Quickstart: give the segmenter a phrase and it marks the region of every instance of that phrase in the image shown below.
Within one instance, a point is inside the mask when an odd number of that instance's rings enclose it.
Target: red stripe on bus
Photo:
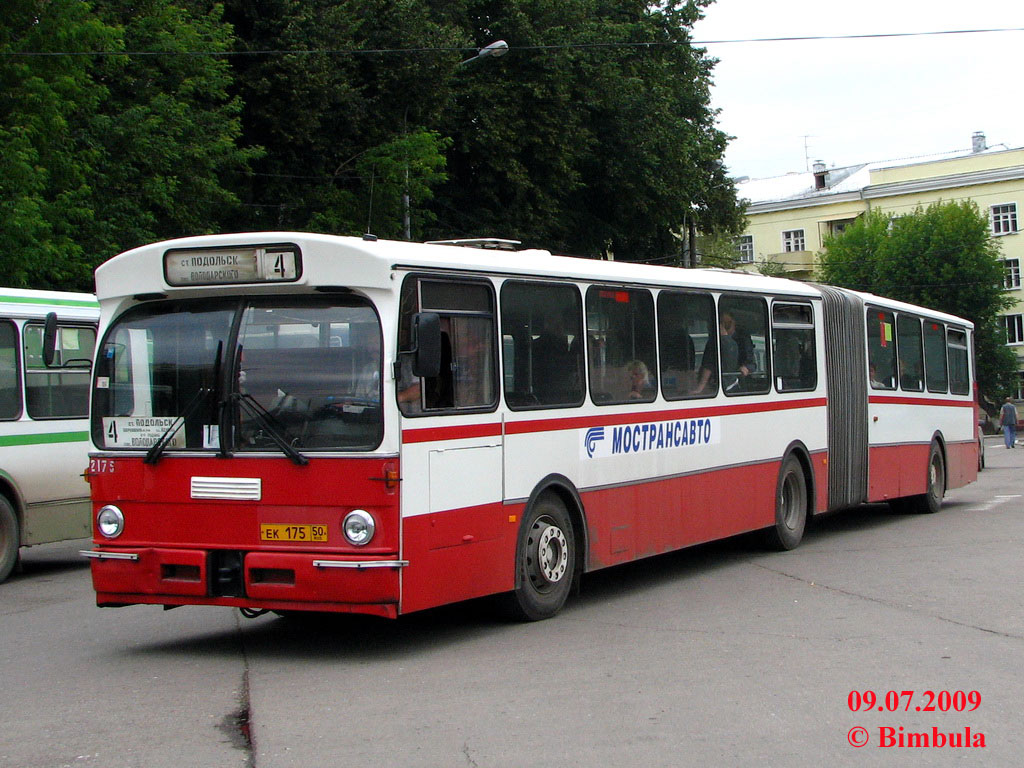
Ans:
[[[953,407],[968,407],[972,408],[976,405],[973,400],[933,399],[919,396],[915,397],[909,396],[869,396],[869,403],[874,404],[922,405]]]
[[[824,407],[827,403],[827,398],[813,398],[791,401],[747,403],[661,411],[647,411],[642,413],[612,414],[514,422],[506,423],[506,434],[523,434],[537,432],[565,430],[595,426],[608,426],[680,419],[688,419],[712,416],[730,415],[777,411],[817,407]]]
[[[641,413],[610,414],[529,420],[506,423],[506,434],[523,434],[600,426],[608,426],[678,419],[689,419],[711,416],[730,415],[820,407],[827,405],[827,398],[811,398],[791,401],[744,403],[662,411],[645,411]],[[443,441],[481,437],[493,437],[502,435],[500,423],[481,424],[402,430],[402,443],[413,443]]]
[[[500,436],[502,432],[500,423],[460,425],[455,426],[414,429],[407,429],[402,431],[402,443],[412,443],[442,441],[471,438]]]

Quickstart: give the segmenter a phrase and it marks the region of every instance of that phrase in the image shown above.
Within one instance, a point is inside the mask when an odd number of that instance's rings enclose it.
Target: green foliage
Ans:
[[[91,5],[77,0],[7,0],[0,21],[0,53],[25,52],[65,55],[0,56],[0,194],[0,231],[7,247],[0,259],[0,285],[92,290],[92,269],[118,251],[157,239],[216,230],[236,197],[222,180],[225,175],[243,168],[254,153],[240,148],[239,102],[228,95],[232,75],[225,61],[211,56],[85,55],[92,52],[226,51],[233,40],[216,7],[197,14],[169,0],[95,0]]]
[[[998,242],[990,237],[988,220],[972,201],[936,203],[901,217],[873,211],[858,220],[844,232],[825,241],[825,250],[819,263],[822,281],[921,305],[963,317],[976,323],[975,345],[980,388],[990,397],[997,397],[1011,386],[1016,370],[1015,357],[1005,345],[1005,331],[999,319],[1000,313],[1013,304],[1002,289],[1003,273]]]
[[[215,231],[301,229],[356,235],[367,227],[383,237],[404,237],[407,212],[413,240],[478,234],[511,237],[565,252],[671,263],[679,257],[685,223],[696,221],[704,234],[737,230],[742,213],[721,162],[727,139],[717,128],[708,97],[714,60],[690,44],[690,29],[710,0],[677,0],[655,5],[633,0],[224,0],[224,6],[207,0],[5,0],[0,19],[0,53],[56,54],[0,57],[0,232],[7,246],[0,256],[0,284],[90,290],[92,268],[121,250],[158,239]],[[468,62],[474,50],[500,38],[511,46],[507,56]]]

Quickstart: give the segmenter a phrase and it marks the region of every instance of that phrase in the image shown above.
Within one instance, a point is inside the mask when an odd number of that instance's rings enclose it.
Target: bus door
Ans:
[[[475,545],[496,540],[502,535],[503,495],[502,491],[503,431],[497,408],[497,352],[493,289],[488,281],[409,276],[403,285],[399,329],[399,358],[397,374],[397,396],[403,416],[402,487],[403,520],[406,528],[405,555],[416,568],[416,551],[436,553],[427,559],[437,560],[451,554],[456,567],[468,567]],[[417,313],[437,314],[440,327],[440,366],[437,376],[414,376],[410,351],[415,347],[414,318]],[[406,606],[416,602],[417,594],[404,593]]]

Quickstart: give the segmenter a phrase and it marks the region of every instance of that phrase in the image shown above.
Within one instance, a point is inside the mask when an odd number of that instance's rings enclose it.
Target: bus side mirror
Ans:
[[[418,313],[413,316],[412,328],[415,346],[413,361],[413,376],[428,378],[440,375],[441,357],[441,340],[440,317],[435,313]]]
[[[58,319],[55,312],[51,312],[46,315],[44,326],[43,343],[42,351],[44,363],[46,367],[52,367],[56,356],[56,350],[58,330]]]

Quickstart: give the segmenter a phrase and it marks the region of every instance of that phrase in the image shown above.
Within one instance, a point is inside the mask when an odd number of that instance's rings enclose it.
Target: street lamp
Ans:
[[[458,67],[469,65],[481,59],[501,57],[507,53],[510,48],[505,40],[497,40],[477,50],[476,55],[459,63]],[[409,170],[406,166],[406,190],[402,197],[403,211],[403,223],[404,237],[406,241],[411,241],[411,203],[408,188]],[[408,112],[408,106],[406,112],[406,119]]]
[[[491,57],[497,58],[506,54],[510,48],[505,40],[498,40],[487,45],[479,49],[476,55],[466,60],[460,62],[459,66],[464,66],[472,63],[480,59]]]

